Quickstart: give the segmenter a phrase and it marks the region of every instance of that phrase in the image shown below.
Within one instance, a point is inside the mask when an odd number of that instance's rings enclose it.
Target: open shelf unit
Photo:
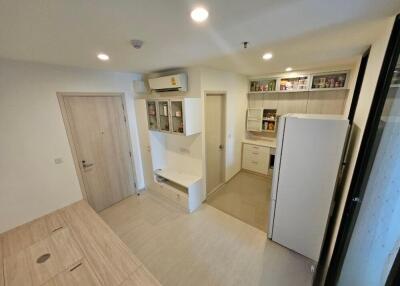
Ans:
[[[201,176],[194,175],[181,172],[171,169],[160,169],[154,171],[155,180],[158,187],[155,190],[168,199],[173,201],[182,207],[189,212],[192,212],[198,208],[202,203],[204,199],[202,189]]]

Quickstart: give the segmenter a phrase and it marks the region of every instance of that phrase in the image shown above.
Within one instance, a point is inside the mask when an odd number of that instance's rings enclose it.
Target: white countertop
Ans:
[[[245,139],[241,141],[245,144],[250,144],[267,147],[274,148],[276,148],[276,140],[274,139],[267,140],[263,140],[259,139],[260,140],[249,139]]]
[[[161,170],[156,170],[155,173],[156,174],[162,177],[178,184],[182,186],[187,188],[189,187],[198,181],[201,180],[201,176],[190,174],[185,173],[170,169],[163,169]]]

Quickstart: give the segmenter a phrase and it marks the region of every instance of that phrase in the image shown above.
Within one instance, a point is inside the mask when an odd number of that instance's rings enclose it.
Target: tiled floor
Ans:
[[[217,286],[231,285],[260,286],[264,285],[273,286],[311,285],[312,277],[309,260],[267,239],[265,233],[204,203],[195,213],[189,214],[178,208],[173,204],[149,192],[146,192],[139,197],[133,196],[99,213],[103,218],[159,281],[165,286]]]
[[[270,197],[272,182],[272,177],[265,177],[253,174],[245,171],[241,171],[226,184],[207,198],[207,203],[214,207],[247,223],[265,232],[267,231],[267,227],[269,216]]]

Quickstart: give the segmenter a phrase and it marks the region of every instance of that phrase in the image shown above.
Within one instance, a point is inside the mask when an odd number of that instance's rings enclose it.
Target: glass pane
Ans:
[[[184,133],[183,116],[182,101],[171,101],[172,119],[172,126],[173,130],[172,131],[176,133],[180,133],[182,134]]]
[[[165,131],[170,131],[169,112],[169,110],[168,101],[159,101],[159,106],[160,124],[160,130]]]
[[[400,76],[398,70],[396,70],[380,121],[379,131],[374,143],[376,149],[372,154],[369,162],[370,172],[364,179],[365,193],[357,220],[352,235],[339,280],[339,285],[384,285],[392,266],[400,245],[400,93],[398,84]]]
[[[154,101],[150,101],[152,102],[147,102],[147,108],[148,118],[149,128],[154,130],[158,129],[157,118],[156,102]]]

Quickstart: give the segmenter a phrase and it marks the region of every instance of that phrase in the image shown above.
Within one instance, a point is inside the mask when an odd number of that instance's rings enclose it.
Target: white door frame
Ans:
[[[227,138],[226,140],[227,134],[226,130],[227,112],[226,99],[227,95],[227,91],[204,91],[203,112],[203,142],[204,149],[203,162],[203,166],[204,182],[205,180],[204,187],[206,196],[209,196],[225,184],[226,180],[226,144]],[[222,143],[224,147],[222,163],[222,174],[223,180],[222,184],[218,186],[213,190],[207,194],[207,157],[206,140],[205,123],[206,117],[205,119],[206,111],[206,102],[207,96],[222,96],[223,100],[223,114],[224,112],[222,126],[223,141]]]
[[[56,92],[59,103],[63,120],[67,135],[74,163],[75,169],[78,179],[83,197],[87,202],[87,195],[79,160],[78,159],[76,147],[72,134],[72,130],[70,124],[68,120],[67,112],[64,99],[67,97],[120,97],[123,104],[123,113],[126,119],[128,119],[126,108],[126,104],[125,97],[124,93],[116,93],[94,92]],[[129,120],[127,120],[125,125],[125,129],[127,133],[129,145],[130,146],[129,150],[132,155],[129,161],[130,161],[132,168],[133,172],[134,188],[136,192],[136,173],[132,149],[132,144],[131,135],[129,131]]]

